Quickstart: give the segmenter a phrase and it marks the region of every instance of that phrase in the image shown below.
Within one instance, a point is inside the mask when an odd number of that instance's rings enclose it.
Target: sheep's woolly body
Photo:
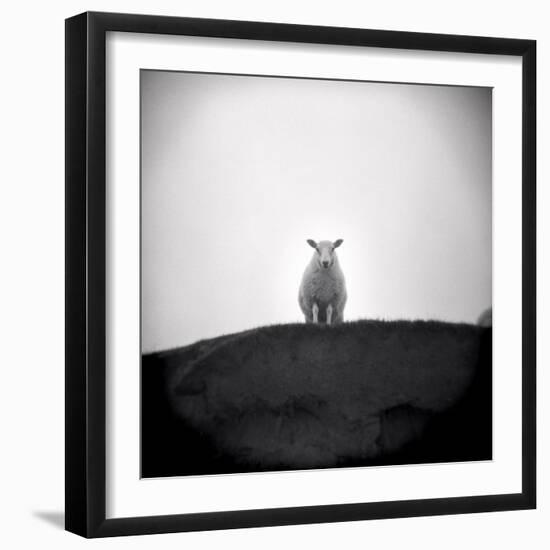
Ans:
[[[332,322],[343,322],[343,312],[347,298],[346,288],[344,275],[338,261],[336,253],[334,251],[334,263],[328,268],[324,268],[320,266],[315,252],[304,273],[300,287],[299,294],[299,304],[307,322],[313,322],[313,315],[312,311],[315,303],[319,307],[318,321],[322,323],[326,322],[326,310],[329,305],[333,307]]]

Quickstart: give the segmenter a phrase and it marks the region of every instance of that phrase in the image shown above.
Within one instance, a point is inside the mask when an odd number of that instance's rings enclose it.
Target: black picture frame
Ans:
[[[66,20],[66,529],[85,537],[96,537],[329,522],[527,509],[535,508],[536,500],[536,41],[527,40],[448,35],[204,19],[87,12]],[[106,178],[105,44],[107,31],[261,40],[518,56],[522,61],[523,110],[522,131],[522,300],[522,489],[519,493],[494,495],[332,505],[320,503],[316,506],[106,519],[106,411]]]

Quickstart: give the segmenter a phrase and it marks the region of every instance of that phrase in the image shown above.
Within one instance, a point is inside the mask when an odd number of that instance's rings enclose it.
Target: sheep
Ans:
[[[484,327],[492,327],[492,308],[488,308],[482,312],[478,318],[477,323],[479,326]]]
[[[310,239],[306,241],[315,251],[312,258],[304,272],[299,290],[298,302],[305,317],[306,323],[324,323],[328,325],[343,322],[343,313],[347,298],[345,279],[339,263],[335,249],[341,245],[344,240],[340,239],[333,242],[329,241],[321,241],[317,243]]]

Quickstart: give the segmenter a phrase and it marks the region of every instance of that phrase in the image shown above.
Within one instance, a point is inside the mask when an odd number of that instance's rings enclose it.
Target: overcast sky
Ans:
[[[301,277],[313,251],[304,241],[343,238],[338,256],[347,280],[348,296],[345,318],[428,319],[474,322],[481,311],[491,305],[491,182],[492,146],[491,89],[453,87],[142,71],[142,346],[144,352],[180,346],[202,339],[267,324],[303,321],[296,297]]]

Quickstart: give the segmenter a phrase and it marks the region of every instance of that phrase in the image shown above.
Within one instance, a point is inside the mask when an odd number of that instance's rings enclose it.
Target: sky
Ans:
[[[141,226],[142,352],[148,352],[182,346],[204,339],[268,324],[304,321],[297,300],[301,276],[313,252],[305,240],[345,240],[337,251],[349,294],[344,319],[431,319],[472,323],[492,303],[492,97],[490,88],[459,87],[209,74],[143,70],[141,74]]]

